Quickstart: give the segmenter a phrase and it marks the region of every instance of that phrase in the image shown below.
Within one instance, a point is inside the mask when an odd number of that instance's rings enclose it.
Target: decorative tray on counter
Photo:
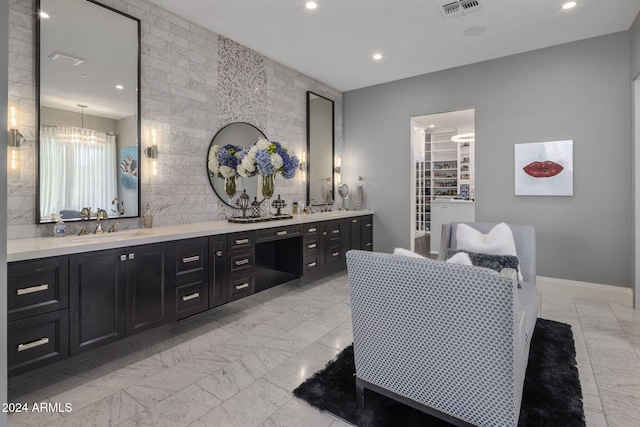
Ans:
[[[289,214],[285,214],[277,215],[278,214],[266,217],[233,217],[228,219],[228,222],[235,223],[251,223],[271,221],[277,220],[292,219],[293,215]]]

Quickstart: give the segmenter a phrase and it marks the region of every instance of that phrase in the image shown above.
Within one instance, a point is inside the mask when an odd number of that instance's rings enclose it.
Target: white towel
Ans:
[[[363,192],[363,184],[360,184],[356,183],[356,189],[354,197],[354,203],[357,207],[358,206],[362,205],[364,197]]]

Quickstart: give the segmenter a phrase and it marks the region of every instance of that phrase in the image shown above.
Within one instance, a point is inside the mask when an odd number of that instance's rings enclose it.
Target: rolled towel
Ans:
[[[363,184],[356,183],[355,193],[354,198],[354,204],[357,206],[362,205],[364,196],[363,193]]]

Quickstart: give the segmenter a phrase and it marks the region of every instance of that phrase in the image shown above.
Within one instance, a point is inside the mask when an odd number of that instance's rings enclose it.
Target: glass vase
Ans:
[[[270,200],[274,193],[275,183],[275,174],[271,174],[267,175],[262,175],[262,194],[266,200],[267,206],[267,216],[271,216],[271,207]]]
[[[227,195],[229,199],[229,205],[231,205],[233,197],[235,196],[236,192],[236,176],[231,176],[233,177],[225,178],[225,192]]]

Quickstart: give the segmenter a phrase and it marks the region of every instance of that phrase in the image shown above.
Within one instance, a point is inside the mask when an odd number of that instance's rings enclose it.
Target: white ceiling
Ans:
[[[452,1],[418,0],[316,0],[318,7],[313,11],[305,8],[306,0],[150,0],[179,15],[246,46],[339,90],[345,91],[454,67],[629,29],[640,9],[640,0],[577,0],[577,7],[565,12],[560,8],[566,0],[480,0],[482,10],[447,22],[437,6]],[[476,26],[486,27],[486,33],[473,37],[464,36],[463,31]],[[381,61],[373,61],[372,55],[378,51],[384,56]]]

